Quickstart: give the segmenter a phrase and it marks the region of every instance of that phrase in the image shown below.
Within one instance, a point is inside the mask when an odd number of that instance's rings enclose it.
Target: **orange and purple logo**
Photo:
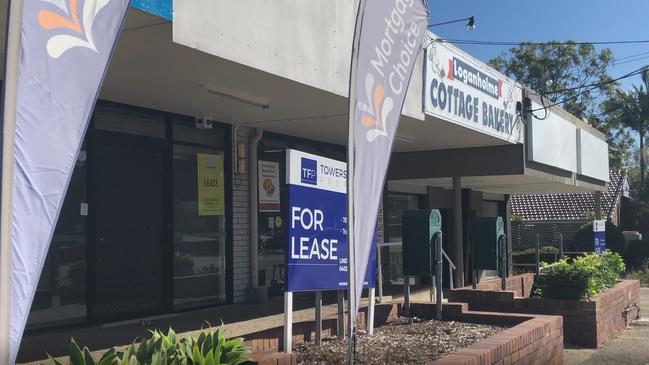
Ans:
[[[375,84],[374,76],[369,72],[366,77],[365,88],[368,103],[358,100],[358,108],[363,114],[361,118],[361,124],[367,129],[366,138],[368,142],[372,142],[380,136],[388,137],[386,122],[394,107],[394,103],[391,97],[385,95],[385,90],[383,85],[379,84]]]
[[[38,12],[38,22],[40,27],[44,30],[57,30],[56,34],[51,36],[47,43],[47,51],[50,57],[57,58],[69,50],[76,47],[86,48],[98,53],[92,31],[94,21],[97,15],[111,0],[40,0],[43,2],[52,4],[56,7],[55,11],[43,9]]]

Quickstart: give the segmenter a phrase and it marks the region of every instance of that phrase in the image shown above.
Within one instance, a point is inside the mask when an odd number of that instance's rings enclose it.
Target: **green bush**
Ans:
[[[607,220],[605,227],[606,231],[605,237],[606,243],[606,248],[621,255],[625,253],[626,240],[621,229]],[[580,228],[575,235],[574,241],[574,245],[567,250],[583,251],[586,252],[594,251],[594,246],[593,223],[590,222],[580,227]]]
[[[627,243],[625,251],[623,257],[628,269],[632,270],[636,270],[643,269],[645,264],[649,259],[649,240],[644,240],[640,241],[630,241]]]
[[[536,248],[532,247],[523,250],[517,251],[512,252],[512,259],[515,263],[520,264],[529,264],[536,263]],[[559,249],[551,245],[542,245],[539,249],[539,260],[542,262],[554,262],[558,257]]]
[[[601,292],[615,285],[620,275],[625,269],[624,261],[620,255],[607,249],[602,256],[592,253],[580,256],[572,260],[565,258],[552,265],[544,264],[537,286],[542,297],[547,298],[575,300],[589,299]]]
[[[157,331],[151,331],[151,338],[142,340],[138,346],[135,342],[119,353],[113,349],[108,350],[97,363],[93,361],[87,348],[80,349],[72,338],[69,360],[70,365],[238,365],[249,360],[250,349],[243,345],[243,338],[226,339],[223,325],[216,331],[212,331],[210,327],[203,329],[198,337],[189,337],[178,339],[174,331],[170,328],[167,334]],[[61,363],[50,357],[50,365],[62,365]]]
[[[626,275],[626,279],[628,279],[639,280],[642,287],[646,287],[649,286],[649,263],[645,263],[642,267],[636,268],[632,271],[628,272]]]

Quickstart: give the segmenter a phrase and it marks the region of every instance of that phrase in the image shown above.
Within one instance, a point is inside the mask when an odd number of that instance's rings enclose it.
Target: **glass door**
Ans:
[[[163,141],[150,138],[103,131],[94,131],[91,148],[91,192],[92,200],[90,208],[93,213],[94,231],[94,243],[91,253],[94,263],[91,272],[91,299],[90,313],[93,320],[103,322],[164,312],[164,272],[166,235],[165,222],[165,186],[164,182],[165,152]]]
[[[173,150],[173,283],[174,290],[173,301],[175,310],[226,302],[226,235],[225,216],[226,212],[225,195],[224,153],[209,148],[183,145],[174,145]]]

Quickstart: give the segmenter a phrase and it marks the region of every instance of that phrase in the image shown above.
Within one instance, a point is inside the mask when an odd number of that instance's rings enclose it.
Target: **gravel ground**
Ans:
[[[426,364],[481,340],[490,337],[503,330],[503,327],[456,322],[403,318],[399,318],[380,327],[376,328],[373,337],[361,333],[357,339],[355,363],[360,364]],[[327,338],[322,340],[322,346],[317,346],[312,342],[299,343],[294,345],[294,351],[298,356],[298,364],[346,364],[347,341],[341,341],[336,338]]]

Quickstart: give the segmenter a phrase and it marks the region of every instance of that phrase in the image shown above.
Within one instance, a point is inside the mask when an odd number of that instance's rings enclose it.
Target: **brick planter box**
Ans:
[[[464,288],[451,291],[449,295],[449,301],[468,303],[470,310],[536,314],[551,315],[559,315],[563,317],[564,337],[566,341],[576,344],[592,348],[600,347],[607,341],[613,338],[633,320],[637,318],[639,310],[639,290],[640,286],[638,280],[621,280],[616,286],[598,295],[590,301],[581,301],[538,298],[528,298],[529,293],[524,291],[516,290],[501,291]],[[513,277],[513,282],[522,282],[520,278]]]
[[[432,364],[449,365],[529,364],[563,364],[563,335],[562,318],[558,316],[470,311],[466,303],[445,303],[443,307],[443,319],[465,322],[499,325],[510,327],[494,336],[478,342],[473,345],[437,360]],[[259,364],[294,364],[296,359],[293,355],[277,360],[283,339],[283,327],[277,327],[245,335],[247,345],[252,347],[255,357]],[[402,303],[377,304],[375,311],[375,326],[377,327],[398,316],[402,309]],[[315,336],[315,324],[311,321],[293,323],[293,342],[312,340]],[[411,314],[419,318],[433,319],[435,311],[434,303],[411,303]],[[337,317],[323,318],[322,336],[333,336],[337,330]],[[358,326],[365,326],[365,312],[358,316]],[[263,353],[271,356],[266,363]]]

